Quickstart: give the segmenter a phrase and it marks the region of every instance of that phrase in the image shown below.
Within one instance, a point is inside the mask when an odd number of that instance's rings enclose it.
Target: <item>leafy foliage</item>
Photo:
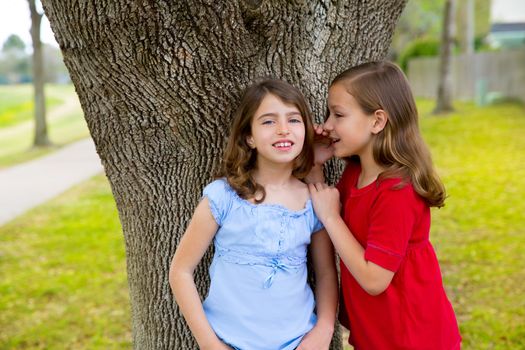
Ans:
[[[401,54],[398,60],[401,68],[406,72],[408,68],[408,63],[410,59],[418,57],[431,56],[437,56],[439,53],[440,45],[440,41],[429,37],[424,37],[426,38],[417,39],[410,43]]]

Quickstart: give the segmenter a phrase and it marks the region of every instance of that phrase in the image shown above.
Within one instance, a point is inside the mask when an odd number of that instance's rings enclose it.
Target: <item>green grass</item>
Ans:
[[[524,211],[525,173],[525,108],[516,104],[503,104],[482,108],[466,103],[456,103],[457,112],[443,117],[430,116],[433,101],[418,101],[421,113],[421,126],[426,140],[431,147],[435,162],[447,188],[449,196],[445,208],[433,210],[432,240],[440,260],[446,288],[457,314],[463,339],[463,349],[525,349],[525,263],[522,258],[525,247]],[[130,320],[125,271],[123,239],[110,190],[105,178],[97,177],[44,206],[38,208],[0,229],[0,349],[87,349],[130,348]]]
[[[0,349],[131,349],[130,310],[125,265],[125,256],[123,239],[115,205],[106,178],[99,175],[55,199],[0,228]]]
[[[444,208],[433,211],[432,237],[442,266],[446,286],[458,316],[465,349],[525,349],[525,263],[522,258],[525,247],[525,230],[524,223],[525,203],[522,198],[525,193],[525,108],[520,104],[504,104],[491,106],[481,109],[469,104],[457,104],[457,112],[445,117],[430,117],[429,112],[432,104],[426,100],[420,104],[423,132],[432,150],[435,162],[448,190],[449,197]]]
[[[0,128],[11,126],[33,119],[33,110],[34,106],[32,85],[0,85]],[[63,102],[63,97],[53,91],[46,91],[46,107],[51,108]]]
[[[11,118],[18,121],[8,126],[0,122],[0,168],[11,166],[49,153],[57,148],[89,136],[89,132],[80,107],[71,110],[57,118],[53,118],[54,111],[65,101],[76,96],[73,85],[46,85],[48,129],[48,134],[53,146],[42,148],[32,148],[34,130],[31,111],[29,121],[24,117],[28,103],[31,98],[31,85],[21,85],[19,86],[0,86],[0,121]],[[33,109],[31,102],[29,111]],[[9,117],[13,114],[17,114],[13,117]]]

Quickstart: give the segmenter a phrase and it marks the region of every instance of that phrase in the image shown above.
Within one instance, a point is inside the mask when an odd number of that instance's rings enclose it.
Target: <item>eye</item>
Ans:
[[[291,118],[290,118],[289,122],[292,123],[302,123],[302,119],[297,117],[293,117]]]
[[[260,124],[265,125],[270,125],[274,123],[274,121],[272,120],[265,120]]]
[[[343,114],[339,113],[334,113],[335,117],[338,118],[343,117]]]

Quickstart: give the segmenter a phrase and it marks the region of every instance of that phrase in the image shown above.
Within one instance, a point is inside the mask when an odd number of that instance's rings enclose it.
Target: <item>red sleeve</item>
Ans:
[[[406,252],[407,247],[413,231],[417,213],[418,203],[412,186],[406,184],[402,189],[396,190],[392,189],[390,184],[389,188],[382,190],[371,209],[370,216],[370,224],[368,234],[367,245],[365,251],[365,259],[393,272],[397,271]]]

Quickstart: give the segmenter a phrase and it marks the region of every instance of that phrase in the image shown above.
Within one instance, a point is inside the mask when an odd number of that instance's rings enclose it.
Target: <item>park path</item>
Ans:
[[[0,226],[13,219],[17,216],[34,207],[45,202],[63,192],[72,186],[102,172],[103,169],[91,137],[64,147],[49,155],[21,164],[0,170]]]

